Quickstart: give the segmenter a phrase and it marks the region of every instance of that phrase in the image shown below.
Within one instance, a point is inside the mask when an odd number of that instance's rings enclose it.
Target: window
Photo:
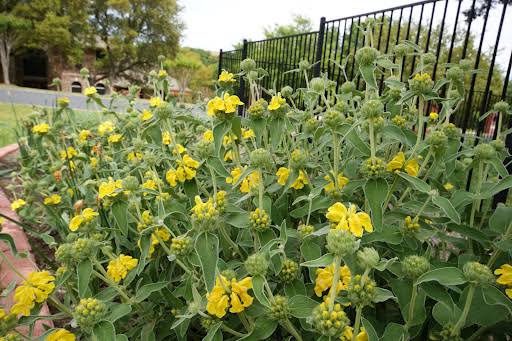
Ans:
[[[82,91],[82,87],[80,82],[76,81],[71,83],[71,92],[76,93],[81,93]]]

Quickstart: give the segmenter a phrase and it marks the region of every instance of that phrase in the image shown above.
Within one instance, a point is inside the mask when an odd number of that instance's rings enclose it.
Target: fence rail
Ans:
[[[295,88],[304,87],[304,77],[296,73],[285,73],[297,68],[300,61],[305,60],[316,64],[309,76],[313,77],[325,73],[339,84],[345,81],[345,76],[338,65],[345,65],[346,77],[351,80],[357,74],[354,56],[356,50],[365,44],[365,38],[358,27],[369,19],[376,20],[375,29],[372,36],[374,47],[384,54],[390,53],[395,45],[405,40],[411,41],[419,45],[424,52],[431,52],[435,57],[435,62],[430,71],[434,78],[439,78],[444,72],[446,63],[456,63],[466,58],[479,73],[467,77],[466,102],[453,118],[465,132],[468,129],[480,132],[485,125],[479,124],[478,115],[487,112],[494,103],[502,99],[512,102],[512,95],[508,95],[512,64],[512,40],[503,38],[502,31],[512,37],[512,0],[493,1],[489,0],[428,0],[410,4],[332,20],[321,19],[318,31],[255,41],[244,41],[242,50],[220,51],[219,64],[219,73],[223,69],[233,72],[239,72],[239,62],[246,57],[254,59],[259,67],[265,68],[270,75],[263,80],[262,87],[279,89],[287,84]],[[417,55],[409,55],[403,58],[403,66],[400,76],[403,81],[409,78],[414,73],[417,60]],[[243,83],[237,90],[241,98],[246,99],[246,90]],[[387,75],[382,74],[378,82],[382,90],[383,80]],[[363,85],[357,77],[356,84]]]

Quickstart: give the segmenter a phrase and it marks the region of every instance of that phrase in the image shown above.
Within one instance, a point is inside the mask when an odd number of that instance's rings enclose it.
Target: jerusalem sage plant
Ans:
[[[260,82],[267,75],[252,59],[243,60],[238,76],[223,70],[218,80],[217,96],[207,103],[208,120],[195,119],[168,101],[168,76],[164,69],[148,75],[155,92],[146,110],[134,108],[135,87],[128,96],[130,107],[121,113],[104,106],[92,89],[87,91],[91,102],[103,107],[102,113],[80,120],[63,98],[55,111],[38,112],[27,120],[20,140],[22,169],[16,174],[14,207],[26,221],[48,227],[37,235],[55,251],[55,265],[49,260],[46,270],[30,274],[22,285],[5,290],[14,292],[15,306],[0,310],[0,332],[4,340],[23,339],[13,328],[34,323],[43,301],[50,305],[55,326],[37,340],[260,340],[273,339],[320,340],[477,340],[492,336],[492,340],[507,340],[512,334],[510,320],[512,309],[512,267],[511,262],[512,208],[501,204],[493,208],[493,195],[512,186],[512,178],[502,164],[507,154],[502,116],[510,114],[508,103],[497,103],[493,111],[499,113],[497,140],[468,141],[450,119],[464,101],[464,78],[470,71],[466,61],[446,66],[445,79],[431,80],[432,56],[408,41],[397,45],[392,55],[380,55],[369,40],[354,56],[364,88],[347,79],[340,85],[325,76],[309,79],[310,63],[302,61],[295,72],[304,79],[305,88],[262,89]],[[406,82],[399,80],[401,56],[412,53],[420,57],[414,77]],[[238,77],[244,77],[249,87],[249,104],[233,94]],[[377,75],[385,75],[380,96]],[[371,37],[371,20],[364,33]],[[246,118],[237,114],[245,106]]]

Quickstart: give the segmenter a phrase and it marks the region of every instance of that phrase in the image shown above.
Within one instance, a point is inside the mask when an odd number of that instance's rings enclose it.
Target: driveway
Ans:
[[[60,92],[45,90],[13,87],[9,86],[2,86],[0,89],[0,102],[8,103],[24,104],[42,106],[56,106],[56,100],[60,97],[68,97],[70,100],[70,107],[74,109],[79,109],[83,110],[92,109],[97,105],[94,103],[87,103],[87,97],[80,94],[64,92]],[[122,109],[128,106],[128,102],[124,99],[120,98],[114,100],[113,107],[117,109]],[[111,99],[111,96],[99,96],[107,107]],[[137,107],[145,107],[147,102],[144,100],[137,100]]]

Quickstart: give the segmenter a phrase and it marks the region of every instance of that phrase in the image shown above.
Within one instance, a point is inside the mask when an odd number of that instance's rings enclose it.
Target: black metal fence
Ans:
[[[258,66],[268,71],[269,75],[263,82],[263,87],[279,89],[287,84],[295,88],[304,87],[304,77],[296,73],[285,73],[296,68],[301,60],[317,63],[311,71],[312,77],[325,73],[339,84],[345,81],[345,75],[337,65],[345,65],[346,78],[351,79],[357,74],[354,57],[355,51],[365,43],[365,37],[358,28],[369,19],[375,20],[376,24],[372,37],[374,46],[382,53],[390,53],[395,45],[405,40],[414,42],[425,52],[432,52],[437,59],[430,71],[434,79],[444,75],[446,63],[456,63],[463,59],[468,59],[479,73],[467,76],[466,101],[453,118],[462,129],[481,136],[491,138],[488,125],[479,122],[480,114],[487,112],[494,103],[502,99],[512,102],[511,76],[512,60],[512,17],[511,0],[429,0],[411,4],[333,20],[321,19],[318,31],[256,41],[244,41],[242,49],[227,51],[220,51],[219,62],[219,74],[222,69],[238,73],[240,61],[248,57],[254,59]],[[409,55],[403,58],[403,67],[400,77],[404,81],[413,74],[418,59],[417,55]],[[240,84],[238,92],[242,100],[246,100],[246,90],[244,84]],[[378,81],[381,87],[386,75],[382,75]],[[356,79],[358,86],[361,80]]]

